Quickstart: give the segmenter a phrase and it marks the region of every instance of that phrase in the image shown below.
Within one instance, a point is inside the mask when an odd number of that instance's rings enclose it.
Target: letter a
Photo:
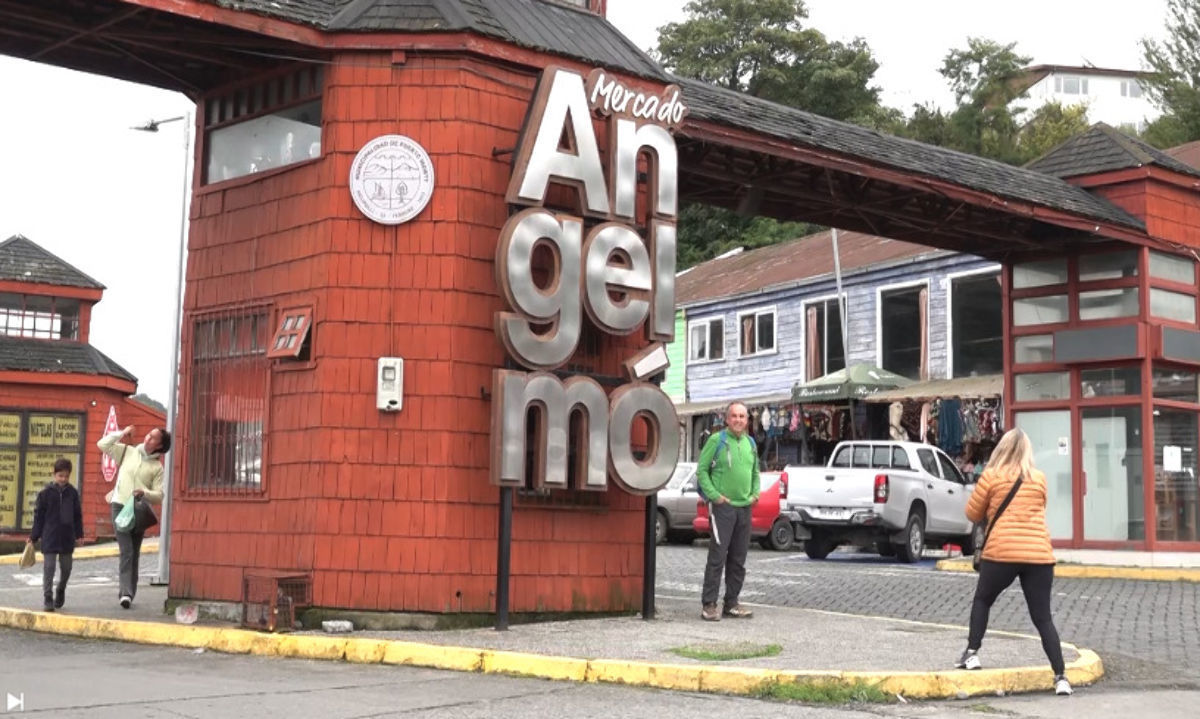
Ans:
[[[552,179],[574,188],[579,195],[581,215],[605,216],[610,212],[602,165],[582,76],[559,67],[549,67],[544,72],[538,84],[528,120],[522,133],[507,194],[508,203],[541,206],[544,202],[548,184]],[[565,151],[559,147],[565,130],[570,144]]]

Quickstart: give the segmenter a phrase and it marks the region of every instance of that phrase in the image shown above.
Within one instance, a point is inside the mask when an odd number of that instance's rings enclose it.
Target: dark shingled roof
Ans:
[[[325,31],[352,32],[471,32],[494,37],[520,46],[549,52],[627,71],[636,75],[662,80],[666,77],[661,68],[607,20],[589,11],[539,0],[294,0],[287,2],[276,0],[206,0],[215,5],[312,26]]]
[[[799,144],[872,160],[905,171],[950,182],[1000,196],[1144,230],[1142,222],[1109,202],[1057,178],[1029,168],[1014,167],[1000,162],[885,134],[688,79],[676,78],[690,109],[690,117],[710,122],[751,129]]]
[[[495,37],[517,45],[577,59],[659,81],[679,83],[694,119],[751,130],[799,144],[863,159],[907,172],[947,181],[990,194],[1061,211],[1093,220],[1144,230],[1144,223],[1111,203],[1049,175],[958,152],[887,135],[697,81],[673,77],[604,18],[593,13],[541,0],[294,0],[206,0],[217,5],[340,32],[392,32],[465,31]]]
[[[834,274],[831,231],[827,230],[794,240],[710,260],[677,275],[675,286],[677,306],[726,297],[741,295]],[[931,247],[856,232],[842,231],[838,233],[840,266],[844,273],[870,266],[912,259],[922,255],[946,254]]]
[[[1155,148],[1104,123],[1097,123],[1082,134],[1074,136],[1027,165],[1027,169],[1063,178],[1142,167],[1152,165],[1184,174],[1200,177],[1200,171]]]
[[[22,235],[15,235],[0,244],[0,280],[5,280],[99,289],[104,289],[103,285],[55,255],[51,253]]]
[[[0,370],[5,370],[94,375],[106,375],[136,383],[136,378],[101,352],[89,344],[73,341],[20,338],[0,335]]]

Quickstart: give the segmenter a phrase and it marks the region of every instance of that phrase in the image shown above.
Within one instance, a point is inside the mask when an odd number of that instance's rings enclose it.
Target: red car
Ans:
[[[786,472],[760,472],[760,499],[752,508],[751,537],[757,539],[763,547],[782,551],[790,549],[794,545],[795,537],[793,527],[790,521],[780,515],[783,504],[787,497],[787,484],[788,480]],[[698,500],[697,515],[693,522],[693,528],[699,536],[710,536],[710,527],[707,504],[702,500]]]

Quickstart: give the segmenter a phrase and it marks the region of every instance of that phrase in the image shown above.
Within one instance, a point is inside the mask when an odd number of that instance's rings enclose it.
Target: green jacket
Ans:
[[[758,456],[747,435],[739,437],[726,430],[726,441],[715,464],[713,460],[720,442],[720,432],[714,432],[704,444],[698,462],[698,473],[700,486],[704,496],[714,499],[724,496],[732,506],[745,507],[757,501],[760,489]]]

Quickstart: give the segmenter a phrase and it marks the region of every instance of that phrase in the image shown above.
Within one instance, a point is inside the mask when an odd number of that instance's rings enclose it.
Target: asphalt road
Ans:
[[[1109,682],[1131,686],[1200,689],[1200,584],[1102,579],[1061,579],[1055,579],[1053,605],[1056,624],[1063,640],[1096,650],[1105,661]],[[746,602],[817,609],[967,626],[975,582],[974,573],[937,572],[932,560],[909,566],[866,553],[837,552],[825,561],[810,560],[801,552],[774,552],[751,547],[743,598]],[[657,592],[664,595],[699,598],[707,546],[702,540],[691,546],[661,546],[657,560]],[[991,628],[1034,633],[1019,587],[1015,584],[994,604],[990,624]],[[986,661],[987,638],[980,656]],[[947,667],[956,658],[947,656]]]

